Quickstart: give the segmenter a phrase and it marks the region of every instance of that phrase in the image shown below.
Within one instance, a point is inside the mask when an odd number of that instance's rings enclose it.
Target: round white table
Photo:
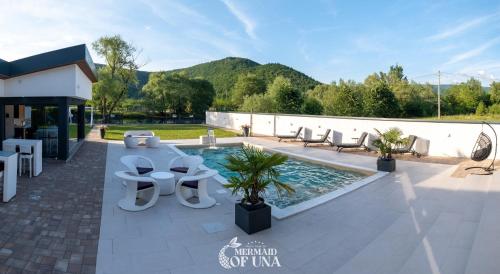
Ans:
[[[160,195],[169,195],[174,193],[175,189],[175,183],[174,174],[173,174],[169,172],[155,172],[150,175],[150,176],[157,181],[160,186]]]

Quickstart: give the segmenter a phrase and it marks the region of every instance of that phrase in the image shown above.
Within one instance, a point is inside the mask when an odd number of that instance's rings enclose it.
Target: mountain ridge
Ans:
[[[164,71],[171,74],[185,72],[189,77],[198,78],[202,78],[212,83],[218,97],[230,97],[231,90],[239,75],[245,73],[252,73],[259,76],[268,84],[272,82],[276,76],[283,76],[289,78],[294,86],[303,92],[308,90],[321,83],[309,76],[291,67],[277,63],[273,63],[261,64],[250,59],[239,57],[228,57],[195,65],[189,67]],[[135,99],[142,98],[140,92],[142,88],[147,82],[151,71],[137,70],[138,85],[129,87],[129,97]],[[99,68],[103,64],[97,64]]]

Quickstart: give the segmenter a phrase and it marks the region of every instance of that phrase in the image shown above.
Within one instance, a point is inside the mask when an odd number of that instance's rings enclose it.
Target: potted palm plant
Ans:
[[[396,128],[391,128],[385,132],[381,132],[377,129],[374,130],[377,132],[379,138],[373,141],[372,144],[379,149],[380,155],[377,160],[377,170],[382,171],[390,172],[395,171],[396,167],[396,160],[392,156],[392,150],[394,147],[403,145],[405,143],[405,139],[401,137],[402,133],[400,129]]]
[[[293,188],[282,182],[279,179],[280,174],[276,167],[284,163],[288,157],[281,154],[269,154],[256,148],[249,146],[243,146],[240,154],[233,154],[226,157],[227,163],[223,165],[231,171],[235,172],[239,175],[230,177],[225,187],[232,189],[233,195],[241,193],[243,197],[239,203],[235,204],[235,223],[247,233],[251,234],[271,227],[271,209],[269,205],[265,204],[263,195],[268,187],[273,186],[277,189],[279,196],[283,192],[290,193],[294,192]]]

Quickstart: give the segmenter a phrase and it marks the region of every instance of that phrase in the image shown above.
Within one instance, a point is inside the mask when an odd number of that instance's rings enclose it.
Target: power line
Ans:
[[[452,77],[459,77],[472,78],[491,82],[495,81],[496,82],[500,82],[500,79],[495,78],[481,75],[474,75],[463,73],[456,73],[450,72],[440,71],[441,75],[441,79],[449,79]],[[438,72],[434,73],[431,73],[414,76],[408,79],[415,82],[419,82],[418,79],[425,78],[431,78],[425,82],[430,83],[434,82],[433,80],[438,78]],[[457,79],[452,79],[455,80]]]

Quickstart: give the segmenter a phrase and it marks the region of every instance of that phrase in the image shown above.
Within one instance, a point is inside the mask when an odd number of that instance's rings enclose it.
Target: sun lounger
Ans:
[[[318,144],[327,143],[331,146],[334,146],[334,143],[328,140],[329,135],[331,131],[330,129],[327,129],[320,139],[303,139],[304,145],[305,148],[308,144]]]
[[[366,149],[366,147],[364,144],[366,138],[368,134],[367,132],[363,132],[359,138],[357,138],[357,142],[355,143],[345,143],[337,144],[337,151],[341,152],[340,151],[345,148],[362,148]]]
[[[408,143],[404,147],[400,148],[396,148],[392,150],[392,153],[397,154],[412,153],[412,155],[416,155],[415,154],[419,157],[420,157],[420,154],[416,153],[415,150],[412,149],[417,139],[417,136],[413,135],[409,135],[408,139]]]
[[[276,136],[279,140],[280,143],[282,139],[289,139],[294,140],[298,139],[301,132],[303,128],[304,127],[299,127],[297,131],[296,130],[295,134],[285,135],[278,135]]]

